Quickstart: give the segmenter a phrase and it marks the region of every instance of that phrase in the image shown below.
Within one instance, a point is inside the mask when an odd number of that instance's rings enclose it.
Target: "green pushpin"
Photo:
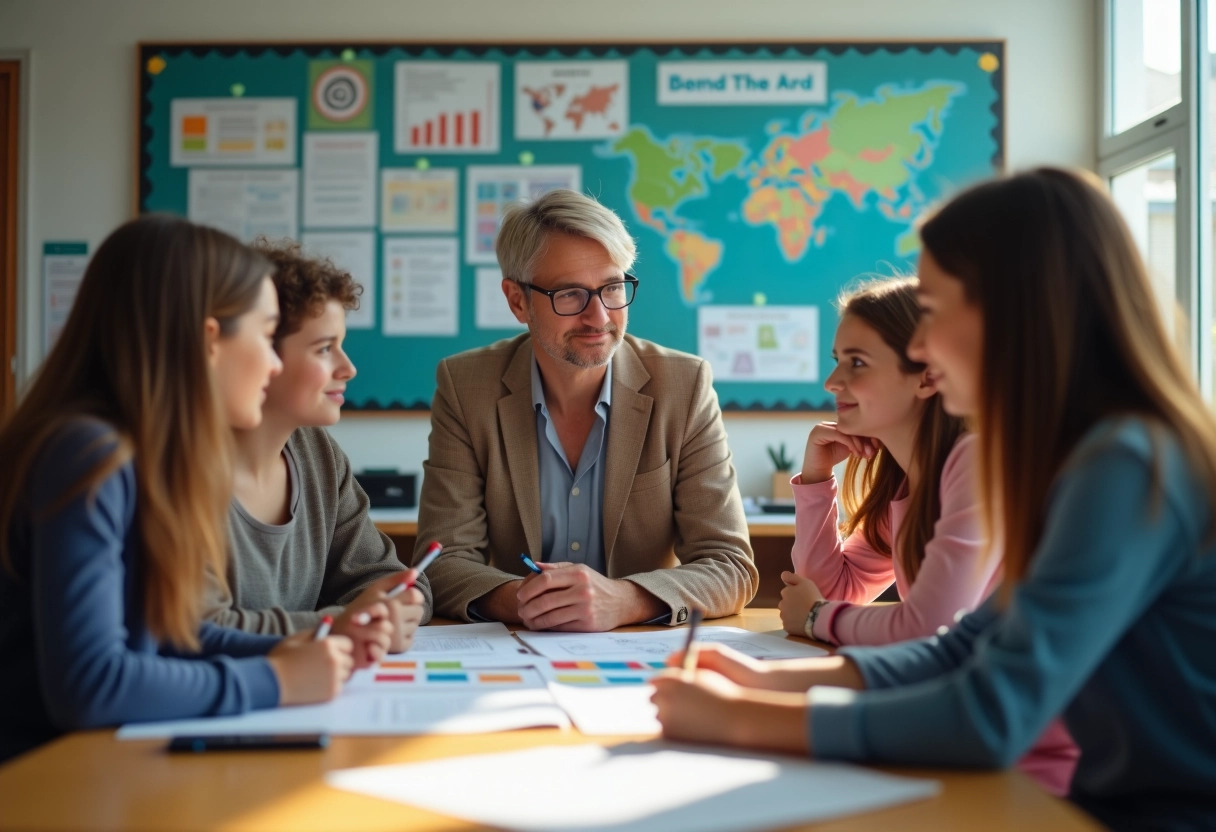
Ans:
[[[521,165],[527,166],[532,164],[535,160],[534,154],[529,151],[524,151],[520,153],[518,158]]]
[[[342,51],[341,56],[342,61],[351,61],[355,59],[356,55],[355,51],[351,48],[347,48]]]
[[[245,86],[241,83],[235,83],[230,87],[231,94],[235,97],[242,97],[246,90]]]
[[[416,169],[423,171],[428,170],[430,166],[429,159],[423,157],[416,160],[415,165]]]
[[[753,296],[753,304],[757,306],[764,306],[767,302],[767,296],[763,293],[755,293]]]

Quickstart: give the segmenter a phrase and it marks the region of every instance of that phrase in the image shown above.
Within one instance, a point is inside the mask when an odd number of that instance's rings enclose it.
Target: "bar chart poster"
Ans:
[[[401,61],[396,64],[396,104],[395,151],[400,154],[473,153],[495,154],[499,152],[500,112],[500,64],[496,62],[478,62],[460,63],[432,61]]]

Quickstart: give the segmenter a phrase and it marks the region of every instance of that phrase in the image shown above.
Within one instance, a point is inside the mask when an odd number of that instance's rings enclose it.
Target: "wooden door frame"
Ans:
[[[7,414],[16,404],[16,364],[18,316],[17,312],[19,269],[19,246],[18,223],[21,176],[19,163],[21,142],[22,60],[0,57],[0,416]]]

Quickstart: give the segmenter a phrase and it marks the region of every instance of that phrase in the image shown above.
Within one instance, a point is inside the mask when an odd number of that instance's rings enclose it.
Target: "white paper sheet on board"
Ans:
[[[307,132],[304,137],[303,196],[303,225],[309,228],[370,228],[376,225],[376,193],[378,162],[378,134],[374,132],[327,132]]]
[[[346,325],[348,329],[369,329],[374,327],[376,305],[375,232],[351,232],[306,232],[301,235],[301,244],[308,254],[330,259],[336,266],[350,273],[353,279],[360,284],[363,290],[360,296],[358,308],[347,312]]]
[[[384,239],[382,266],[383,283],[382,290],[383,308],[382,333],[387,336],[453,336],[458,334],[459,276],[458,245],[456,237],[393,237]]]

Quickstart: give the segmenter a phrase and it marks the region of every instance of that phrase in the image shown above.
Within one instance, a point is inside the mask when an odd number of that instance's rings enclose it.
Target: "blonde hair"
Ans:
[[[100,483],[129,461],[135,470],[140,575],[147,627],[153,635],[184,648],[197,648],[207,569],[223,580],[226,563],[226,512],[231,493],[231,434],[205,350],[204,325],[208,317],[218,320],[222,338],[235,332],[238,318],[254,306],[271,265],[265,258],[220,231],[164,215],[147,215],[122,225],[103,242],[89,264],[65,327],[20,405],[0,427],[0,456],[7,470],[0,480],[0,563],[21,578],[11,547],[11,530],[27,478],[48,441],[72,421],[95,417],[114,429],[91,447],[113,446],[93,468],[76,482],[67,484],[52,512],[80,493],[93,494]]]
[[[978,307],[984,321],[977,423],[985,522],[995,543],[1003,540],[1006,592],[1025,575],[1044,529],[1048,492],[1075,445],[1099,421],[1118,414],[1146,417],[1155,443],[1175,439],[1203,487],[1216,496],[1216,424],[1163,325],[1140,253],[1121,215],[1093,174],[1050,168],[1041,168],[976,186],[955,198],[921,226],[924,250],[949,275],[962,283],[966,300]]]
[[[613,263],[627,273],[636,260],[636,245],[620,218],[612,211],[590,197],[568,189],[557,189],[548,192],[529,204],[516,204],[506,208],[495,243],[497,258],[504,278],[528,285],[532,280],[531,271],[536,261],[544,252],[549,234],[553,232],[564,233],[591,239],[604,247]]]
[[[897,539],[901,564],[910,584],[915,580],[925,556],[925,550],[941,512],[940,480],[947,458],[965,429],[963,420],[945,412],[940,395],[934,395],[922,403],[913,448],[912,463],[921,474],[917,486],[909,496],[909,506]],[[846,536],[860,528],[866,541],[879,553],[890,556],[892,551],[888,525],[889,508],[907,480],[907,472],[901,469],[884,446],[879,444],[878,453],[868,461],[851,456],[846,464],[842,501],[850,517],[842,529]],[[908,359],[907,349],[919,320],[915,278],[896,278],[871,282],[850,293],[843,294],[837,303],[841,318],[852,316],[874,330],[899,357],[900,371],[907,375],[924,373],[926,365]]]

